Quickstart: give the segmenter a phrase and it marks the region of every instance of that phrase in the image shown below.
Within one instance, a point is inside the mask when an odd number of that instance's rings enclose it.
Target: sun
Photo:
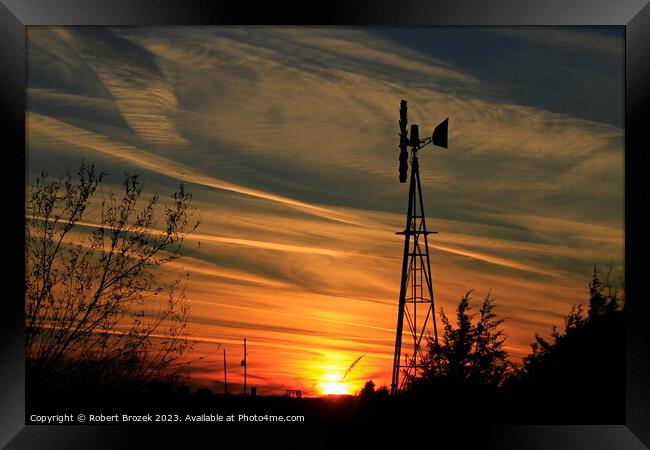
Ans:
[[[349,395],[349,387],[347,384],[338,382],[325,382],[320,385],[322,391],[324,395]]]
[[[351,389],[350,385],[346,383],[341,381],[339,376],[329,373],[331,374],[326,374],[321,377],[322,381],[319,385],[320,390],[323,395],[346,395],[350,394]]]

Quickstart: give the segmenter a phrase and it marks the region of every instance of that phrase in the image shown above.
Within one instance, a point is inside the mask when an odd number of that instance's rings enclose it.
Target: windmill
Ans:
[[[424,368],[425,361],[422,343],[424,337],[431,334],[431,328],[436,342],[438,338],[435,316],[435,306],[428,245],[428,236],[437,232],[427,230],[426,225],[419,169],[418,152],[430,143],[432,147],[448,148],[448,118],[435,127],[431,136],[420,140],[418,124],[411,124],[409,133],[407,133],[407,100],[402,100],[400,104],[399,182],[404,184],[407,180],[409,164],[411,168],[407,214],[405,229],[395,234],[404,235],[404,244],[393,367],[391,386],[391,392],[394,396],[419,374]],[[402,354],[403,347],[404,321],[407,325],[409,353]],[[400,384],[400,371],[403,376]]]

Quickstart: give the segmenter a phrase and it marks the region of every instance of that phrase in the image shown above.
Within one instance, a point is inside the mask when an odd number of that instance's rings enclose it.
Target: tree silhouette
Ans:
[[[158,195],[142,200],[142,184],[137,175],[125,177],[121,196],[112,193],[95,200],[97,190],[107,174],[95,172],[95,166],[82,163],[76,179],[68,174],[52,181],[44,171],[28,193],[25,229],[25,311],[27,378],[36,383],[51,383],[80,376],[97,378],[97,382],[125,381],[136,382],[158,378],[173,378],[180,374],[179,360],[190,344],[185,333],[189,309],[184,292],[185,274],[166,283],[159,270],[162,266],[179,258],[184,238],[199,225],[192,221],[191,196],[181,184],[169,203],[160,210]]]
[[[367,400],[375,398],[384,398],[388,396],[388,389],[384,384],[377,389],[375,384],[372,380],[368,380],[364,385],[364,387],[359,391],[358,396],[360,400]]]
[[[369,398],[373,396],[375,392],[375,385],[373,381],[372,380],[368,380],[364,385],[364,387],[360,390],[359,395],[360,398]]]
[[[620,292],[619,288],[616,283],[612,280],[612,269],[610,266],[602,280],[603,274],[599,267],[595,264],[592,280],[589,285],[590,294],[589,305],[589,319],[595,319],[604,317],[619,309],[619,300],[618,296]]]
[[[601,328],[603,323],[619,315],[620,290],[611,278],[611,267],[604,278],[601,269],[596,265],[593,270],[592,280],[589,284],[589,308],[587,318],[583,314],[582,305],[572,306],[570,313],[564,318],[564,330],[560,333],[555,326],[551,334],[552,342],[547,341],[538,334],[535,335],[535,342],[531,344],[531,354],[524,358],[524,372],[533,373],[541,367],[553,364],[552,360],[564,351],[565,346],[572,346],[572,342],[582,337],[586,333],[590,334]]]
[[[431,336],[428,340],[428,349],[426,363],[427,367],[421,381],[445,379],[447,383],[497,386],[503,381],[510,367],[507,351],[502,347],[506,338],[500,326],[505,319],[498,319],[494,311],[494,299],[490,293],[487,294],[479,310],[476,325],[472,321],[477,315],[469,313],[473,308],[470,304],[472,290],[462,296],[456,309],[456,326],[454,327],[441,307],[440,312],[440,317],[443,324],[443,334],[440,342],[436,342]]]
[[[624,323],[621,305],[624,301],[623,285],[612,280],[610,268],[605,274],[598,266],[594,266],[593,276],[589,286],[589,309],[585,318],[581,305],[574,306],[564,320],[564,327],[560,332],[554,327],[549,341],[537,334],[531,346],[531,353],[523,359],[523,367],[512,377],[507,387],[511,396],[520,401],[538,405],[530,420],[554,420],[560,422],[601,423],[621,423],[624,419]]]

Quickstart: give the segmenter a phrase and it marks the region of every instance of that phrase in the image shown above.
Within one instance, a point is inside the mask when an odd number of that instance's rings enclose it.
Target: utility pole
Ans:
[[[447,140],[448,118],[437,126],[430,138],[420,139],[418,125],[412,124],[410,128],[410,137],[407,133],[407,102],[402,100],[400,106],[400,131],[399,180],[401,184],[406,182],[410,156],[411,169],[408,204],[405,229],[395,234],[404,235],[404,244],[393,367],[391,386],[391,394],[395,395],[417,376],[424,368],[425,356],[421,347],[423,337],[429,333],[431,322],[434,339],[438,341],[432,280],[428,244],[428,236],[438,232],[427,230],[419,171],[418,151],[430,143],[447,149]],[[402,362],[402,342],[404,322],[406,322],[412,343],[411,354],[405,354]],[[400,382],[400,370],[404,376]],[[412,150],[409,156],[408,147]]]
[[[244,394],[247,394],[247,347],[246,338],[244,338],[244,357],[241,363],[244,369]]]
[[[224,377],[224,394],[228,394],[227,374],[226,354],[226,350],[224,347],[223,352],[223,357]]]

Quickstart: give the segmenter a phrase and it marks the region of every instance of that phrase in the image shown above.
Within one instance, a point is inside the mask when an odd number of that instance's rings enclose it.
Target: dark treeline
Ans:
[[[553,328],[549,341],[537,334],[521,366],[512,365],[504,348],[506,338],[501,328],[504,319],[496,316],[494,299],[489,293],[476,313],[470,302],[470,292],[462,296],[456,309],[455,323],[441,310],[442,334],[438,342],[429,338],[427,369],[423,375],[408,382],[401,401],[424,409],[441,420],[493,423],[625,423],[624,398],[624,283],[612,279],[611,269],[605,273],[595,265],[592,280],[589,284],[589,297],[586,315],[581,305],[574,306],[565,318],[562,329]],[[358,395],[371,409],[378,406],[387,393],[384,387],[376,389],[370,381]]]

